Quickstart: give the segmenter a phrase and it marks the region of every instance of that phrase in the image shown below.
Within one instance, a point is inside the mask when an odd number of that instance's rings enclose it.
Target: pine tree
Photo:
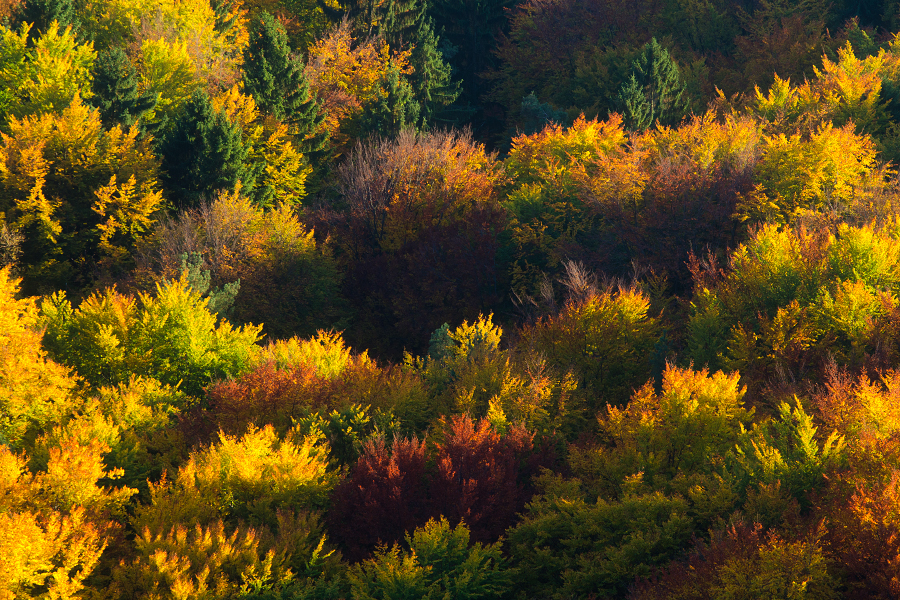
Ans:
[[[250,41],[244,53],[244,89],[252,95],[261,109],[295,128],[298,138],[304,140],[302,151],[306,154],[320,150],[325,142],[324,133],[319,132],[324,116],[315,100],[311,97],[309,87],[300,58],[291,54],[285,29],[271,14],[264,12],[251,24]]]
[[[74,4],[72,0],[26,0],[20,6],[14,20],[16,27],[23,23],[33,24],[29,34],[29,43],[47,31],[51,24],[55,21],[59,24],[59,29],[63,30],[70,25],[73,30],[78,30],[79,23]]]
[[[159,152],[162,158],[165,184],[176,204],[184,206],[197,204],[202,198],[222,189],[234,189],[239,181],[246,189],[253,189],[253,172],[244,165],[249,151],[243,141],[240,127],[230,121],[224,113],[215,111],[206,92],[199,89],[185,105],[160,143]]]
[[[93,97],[90,102],[100,111],[101,120],[105,128],[109,128],[116,124],[121,124],[127,128],[136,123],[145,112],[155,107],[158,98],[153,94],[140,94],[137,85],[137,74],[126,54],[120,47],[114,47],[100,53],[92,68],[93,80],[92,87]]]
[[[663,125],[675,125],[686,113],[686,104],[683,96],[685,88],[677,65],[666,50],[653,38],[642,50],[632,64],[632,77],[621,89],[619,98],[621,107],[624,113],[626,125],[633,130],[644,130],[657,121]]]

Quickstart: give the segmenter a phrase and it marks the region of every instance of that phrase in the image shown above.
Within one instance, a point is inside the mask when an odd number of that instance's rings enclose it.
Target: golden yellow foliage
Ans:
[[[52,449],[47,471],[33,474],[26,469],[24,458],[14,455],[5,445],[0,445],[0,598],[36,597],[51,600],[66,600],[77,597],[85,580],[95,567],[106,545],[108,533],[120,525],[107,519],[113,515],[121,516],[123,505],[135,491],[128,488],[116,489],[102,488],[97,485],[99,480],[118,477],[120,473],[104,469],[101,456],[110,449],[96,440],[82,446],[75,437],[65,436],[57,448]]]
[[[34,298],[16,299],[20,280],[10,278],[9,268],[0,270],[0,446],[20,447],[25,438],[35,434],[48,425],[61,420],[73,409],[76,402],[74,391],[76,380],[66,368],[48,359],[41,345],[42,333],[39,328],[37,310]]]
[[[412,73],[408,51],[392,53],[386,42],[378,38],[372,38],[359,43],[354,37],[349,22],[342,22],[327,35],[310,47],[306,73],[312,91],[326,112],[324,126],[339,149],[345,147],[353,132],[343,130],[352,119],[381,98],[384,92],[381,83],[388,73],[394,68],[402,74]]]

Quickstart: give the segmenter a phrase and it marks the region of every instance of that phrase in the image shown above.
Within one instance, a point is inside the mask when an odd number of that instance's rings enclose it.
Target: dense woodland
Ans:
[[[891,0],[68,0],[0,1],[0,600],[421,599],[886,599],[900,597],[900,62],[900,2]]]

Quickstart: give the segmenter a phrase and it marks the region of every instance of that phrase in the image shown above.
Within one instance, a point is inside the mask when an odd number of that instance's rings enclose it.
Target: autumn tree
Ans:
[[[465,132],[439,132],[424,134],[405,132],[395,139],[375,139],[359,146],[340,169],[338,183],[341,200],[332,210],[320,212],[321,230],[338,240],[335,257],[347,267],[346,293],[359,307],[361,322],[354,345],[396,351],[416,338],[423,347],[432,331],[445,322],[460,322],[465,314],[484,312],[495,300],[494,278],[496,238],[491,232],[500,219],[495,193],[498,174],[492,157]],[[393,339],[387,331],[404,332]]]
[[[1,59],[3,68],[0,78],[0,115],[5,123],[13,117],[21,117],[62,111],[72,103],[76,97],[85,98],[90,96],[90,73],[96,54],[91,43],[80,43],[71,27],[64,27],[52,21],[42,34],[30,42],[31,24],[23,23],[18,30],[0,27],[5,52]]]
[[[92,386],[99,387],[124,383],[133,375],[144,375],[179,388],[189,394],[200,397],[203,388],[215,379],[242,374],[256,353],[260,327],[251,325],[236,328],[209,311],[206,300],[189,286],[184,273],[179,279],[158,284],[154,294],[143,294],[137,298],[109,289],[92,294],[75,309],[62,292],[45,299],[42,304],[43,319],[47,326],[46,343],[52,354],[65,364],[74,367]]]
[[[145,286],[152,288],[156,283],[181,277],[183,255],[200,255],[202,268],[209,271],[211,288],[220,288],[239,280],[240,288],[229,317],[240,323],[262,323],[268,335],[276,339],[297,335],[312,336],[319,330],[334,327],[343,328],[347,318],[347,305],[340,292],[341,274],[329,247],[315,239],[314,231],[301,221],[288,194],[266,175],[261,181],[272,183],[275,205],[267,211],[242,194],[221,194],[193,209],[181,212],[175,219],[161,222],[154,230],[154,243],[145,245],[137,259],[137,276]],[[274,178],[289,176],[287,169],[280,171],[269,165]]]
[[[41,333],[37,329],[39,318],[34,298],[16,299],[19,289],[19,281],[11,278],[8,267],[0,270],[0,335],[3,341],[0,352],[0,385],[3,391],[0,401],[3,416],[0,420],[0,445],[17,451],[27,441],[32,441],[47,427],[62,421],[76,405],[75,387],[78,381],[65,367],[49,359],[41,343]]]
[[[27,468],[25,458],[15,454],[5,445],[0,445],[0,545],[2,581],[0,592],[9,597],[34,597],[51,596],[67,600],[76,598],[84,591],[86,579],[92,574],[113,533],[122,526],[117,522],[124,517],[124,505],[134,493],[134,489],[103,486],[101,482],[118,479],[121,472],[104,467],[102,455],[108,448],[96,440],[83,442],[73,437],[65,437],[50,453],[46,471],[34,472]]]
[[[405,537],[410,551],[401,550],[399,544],[379,550],[375,557],[357,565],[350,574],[354,597],[365,599],[392,597],[402,594],[419,597],[432,597],[442,595],[472,598],[488,598],[500,596],[510,588],[511,580],[498,544],[484,546],[477,542],[470,546],[468,530],[464,523],[452,528],[447,519],[430,521]]]
[[[157,182],[158,165],[150,147],[150,140],[141,138],[136,126],[126,131],[118,124],[108,131],[103,128],[99,113],[77,97],[59,114],[36,115],[12,120],[0,143],[0,159],[5,166],[0,182],[3,208],[9,225],[24,235],[21,262],[28,287],[33,291],[87,285],[100,274],[112,272],[128,266],[137,242],[148,233],[164,204]]]

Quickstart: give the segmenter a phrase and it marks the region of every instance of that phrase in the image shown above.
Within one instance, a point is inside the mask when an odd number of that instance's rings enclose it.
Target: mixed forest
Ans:
[[[0,600],[607,599],[887,599],[900,597],[900,39],[900,1],[887,0],[0,0]]]

